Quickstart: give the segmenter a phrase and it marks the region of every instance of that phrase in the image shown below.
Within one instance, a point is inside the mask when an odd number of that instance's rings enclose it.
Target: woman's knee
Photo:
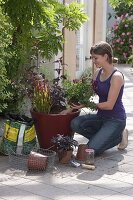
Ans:
[[[80,129],[79,128],[79,123],[80,125],[79,121],[79,117],[74,118],[71,122],[71,129],[76,132],[76,130]]]
[[[83,126],[82,128],[82,123],[86,120],[86,116],[82,115],[83,116],[79,116],[75,118],[71,121],[71,129],[74,131],[80,133],[78,132],[82,132]]]

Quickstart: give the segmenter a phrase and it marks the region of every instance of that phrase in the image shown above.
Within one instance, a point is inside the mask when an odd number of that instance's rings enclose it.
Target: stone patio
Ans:
[[[61,165],[57,163],[56,164],[53,171],[37,173],[11,169],[8,160],[9,160],[8,156],[0,156],[0,200],[31,200],[72,200],[76,199],[81,200],[94,200],[98,199],[100,200],[104,199],[109,200],[133,200],[133,123],[133,102],[132,98],[133,90],[133,74],[130,67],[126,66],[119,66],[120,70],[124,73],[126,82],[125,87],[125,91],[123,100],[127,111],[127,128],[129,131],[129,144],[127,149],[123,151],[117,151],[117,146],[107,151],[100,157],[95,158],[96,170],[91,170],[83,169],[80,167],[75,168],[69,165]],[[75,133],[75,139],[79,141],[79,143],[86,143],[86,139],[79,135]],[[3,135],[4,121],[1,120],[0,134]]]

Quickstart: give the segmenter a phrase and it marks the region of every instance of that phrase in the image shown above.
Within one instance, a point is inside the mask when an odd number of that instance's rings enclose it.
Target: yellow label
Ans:
[[[7,124],[6,125],[4,135],[4,137],[8,140],[13,142],[17,142],[17,141],[19,130],[18,128],[14,128]]]
[[[33,126],[27,130],[25,130],[24,141],[25,142],[29,142],[33,140],[36,136],[35,132],[35,128],[33,124]]]

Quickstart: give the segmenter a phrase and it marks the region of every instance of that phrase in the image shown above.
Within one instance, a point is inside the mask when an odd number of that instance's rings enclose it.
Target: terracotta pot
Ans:
[[[51,140],[52,138],[58,134],[63,134],[65,137],[66,135],[70,136],[72,135],[72,131],[70,126],[71,120],[80,114],[80,112],[78,109],[77,111],[69,113],[64,115],[65,114],[46,114],[39,112],[31,111],[31,114],[33,119],[35,123],[35,127],[38,140],[40,147],[44,149],[50,148],[53,144]],[[53,150],[55,150],[54,148]]]
[[[47,156],[43,155],[39,153],[33,152],[31,152],[28,159],[28,169],[31,170],[37,170],[42,171],[46,169],[47,163]]]
[[[87,154],[85,150],[88,148],[86,144],[80,144],[78,147],[77,156],[76,154],[76,159],[80,161],[86,161],[87,157]]]
[[[70,159],[71,160],[73,152],[73,150],[68,150],[70,151],[63,150],[65,151],[59,151],[58,153],[59,161],[61,164],[65,164],[69,163]]]

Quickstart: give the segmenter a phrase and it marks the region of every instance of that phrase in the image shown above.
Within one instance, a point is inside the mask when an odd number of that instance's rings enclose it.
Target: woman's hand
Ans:
[[[71,106],[71,108],[75,109],[79,109],[78,110],[83,108],[84,107],[86,106],[84,105],[79,103],[77,104],[72,103]]]
[[[86,107],[82,104],[76,104],[72,103],[70,108],[67,109],[60,112],[60,114],[64,114],[63,115],[73,112],[74,110],[78,110],[84,107]]]
[[[73,110],[73,108],[69,108],[67,109],[62,111],[59,113],[64,115],[72,112]]]

